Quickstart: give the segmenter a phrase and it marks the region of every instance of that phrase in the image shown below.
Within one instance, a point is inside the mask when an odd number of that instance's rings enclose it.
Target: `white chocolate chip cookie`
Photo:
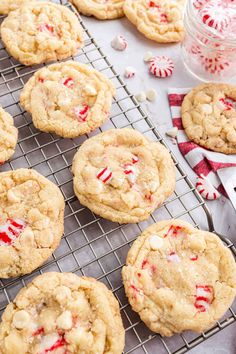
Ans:
[[[76,354],[80,353],[113,354],[121,354],[124,347],[124,330],[120,314],[118,303],[114,296],[103,283],[99,282],[92,278],[80,277],[71,273],[56,273],[52,272],[41,275],[36,278],[28,285],[20,291],[13,302],[8,305],[2,317],[2,322],[0,325],[0,352],[3,354],[28,354],[65,353]]]
[[[126,128],[124,129],[116,129],[107,131],[85,141],[79,149],[74,158],[72,166],[72,171],[74,175],[74,187],[75,193],[81,203],[97,214],[112,221],[122,223],[135,223],[147,219],[153,211],[165,201],[165,199],[171,195],[175,186],[175,175],[174,164],[168,151],[162,144],[150,140],[136,130]]]
[[[59,244],[63,233],[64,207],[64,199],[58,187],[34,170],[22,169],[0,173],[0,278],[8,278],[30,273],[50,257],[52,253]]]
[[[124,12],[127,18],[136,26],[138,30],[142,33],[148,38],[157,42],[162,43],[178,42],[183,40],[185,32],[182,19],[183,15],[183,9],[185,0],[156,0],[152,1],[148,0],[125,0],[124,7]]]
[[[198,86],[185,96],[182,105],[182,122],[186,133],[189,139],[202,146],[214,151],[221,152],[227,154],[236,154],[236,86],[218,83],[207,83]]]
[[[236,294],[236,266],[234,258],[230,251],[215,234],[197,229],[188,223],[180,220],[172,220],[159,222],[147,228],[136,240],[129,251],[126,263],[122,270],[123,280],[126,294],[132,307],[151,330],[164,336],[168,336],[188,330],[199,332],[209,329],[219,319],[223,316],[232,303]]]
[[[81,14],[88,16],[93,16],[99,19],[103,20],[119,18],[123,16],[124,16],[123,8],[124,0],[70,0],[76,7]]]
[[[2,40],[5,44],[6,48],[11,55],[25,65],[30,65],[42,63],[54,60],[59,60],[67,58],[77,53],[77,50],[83,45],[82,32],[82,28],[76,15],[71,11],[67,7],[49,2],[33,2],[25,5],[10,13],[6,19],[2,23],[0,31]]]
[[[26,84],[21,94],[20,100],[21,104],[27,111],[31,113],[35,127],[45,132],[53,132],[65,138],[73,138],[91,131],[102,125],[109,115],[112,99],[115,93],[115,89],[112,84],[103,74],[88,66],[74,61],[69,61],[63,63],[50,65],[39,70],[34,74]]]
[[[4,163],[6,161],[14,154],[16,145],[17,143],[18,135],[18,131],[16,127],[15,128],[13,119],[9,113],[8,113],[0,107],[0,164]]]
[[[25,3],[31,1],[29,0],[1,0],[0,3],[0,14],[8,14],[8,13],[17,9],[21,6],[25,4]]]

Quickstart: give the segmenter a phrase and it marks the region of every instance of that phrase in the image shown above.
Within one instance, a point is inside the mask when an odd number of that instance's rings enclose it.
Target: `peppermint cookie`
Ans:
[[[124,7],[124,12],[127,18],[136,26],[138,30],[142,33],[148,38],[157,42],[162,43],[178,42],[183,40],[185,31],[182,19],[183,15],[183,9],[185,0],[157,0],[153,1],[145,0],[125,0]]]
[[[16,145],[17,143],[18,135],[18,131],[16,127],[14,126],[14,122],[12,116],[0,107],[0,164],[2,164],[6,161],[14,154]]]
[[[76,7],[80,13],[86,16],[93,16],[97,18],[98,19],[103,20],[119,18],[123,16],[124,16],[123,8],[124,0],[74,0],[70,0]]]
[[[122,223],[135,223],[147,219],[152,212],[165,201],[166,198],[171,195],[175,187],[175,173],[174,164],[168,151],[162,144],[150,140],[136,130],[124,128],[126,129],[116,129],[107,131],[85,141],[79,149],[74,158],[72,166],[72,171],[74,175],[74,187],[75,193],[81,203],[97,214],[112,221]]]
[[[185,96],[182,106],[182,122],[186,133],[189,139],[202,146],[214,151],[221,152],[227,154],[236,154],[236,87],[228,84],[207,83],[198,86]]]
[[[153,331],[159,333],[164,336],[168,336],[188,330],[199,332],[209,329],[225,313],[233,301],[236,294],[236,266],[232,253],[215,234],[209,232],[196,229],[188,223],[180,220],[169,220],[159,222],[149,227],[139,236],[130,249],[126,262],[126,266],[122,268],[122,273],[125,291],[133,310],[137,312],[146,325]]]
[[[0,173],[0,278],[8,278],[30,273],[50,257],[52,253],[59,244],[63,231],[64,203],[64,199],[58,187],[34,170],[22,169]]]
[[[14,301],[8,305],[2,317],[2,322],[0,326],[0,353],[7,354],[25,353],[29,354],[64,353],[76,354],[80,353],[113,354],[121,354],[124,347],[124,330],[120,314],[118,303],[111,291],[108,290],[105,285],[92,278],[80,277],[71,273],[60,273],[50,272],[39,276],[19,292]]]
[[[25,3],[31,1],[29,0],[1,0],[0,5],[0,14],[7,14],[11,11],[13,11],[17,9],[21,6],[25,4]]]
[[[72,61],[50,65],[39,70],[32,76],[25,86],[21,94],[20,100],[21,104],[27,111],[31,113],[35,127],[45,132],[53,132],[65,138],[73,138],[91,131],[100,126],[108,118],[113,96],[115,93],[115,89],[110,81],[104,75],[84,64]]]
[[[76,15],[71,11],[67,7],[49,2],[34,2],[34,1],[25,5],[10,13],[6,19],[2,22],[1,29],[1,37],[9,53],[16,59],[25,65],[30,65],[42,63],[54,60],[61,60],[77,53],[77,50],[83,45],[82,32],[82,28]]]

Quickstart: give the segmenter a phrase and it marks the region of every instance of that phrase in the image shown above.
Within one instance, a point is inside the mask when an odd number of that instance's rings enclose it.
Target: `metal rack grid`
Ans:
[[[85,45],[74,59],[88,64],[107,75],[116,87],[117,94],[113,102],[110,120],[100,128],[88,135],[73,139],[63,139],[53,134],[47,134],[36,130],[32,123],[30,116],[23,110],[19,103],[19,94],[24,84],[36,70],[42,66],[32,67],[24,67],[8,55],[4,47],[0,44],[0,103],[14,118],[15,124],[19,130],[19,139],[15,155],[9,162],[0,167],[0,172],[21,167],[34,168],[59,186],[64,196],[66,202],[65,217],[65,233],[60,245],[51,258],[39,269],[29,275],[15,279],[0,280],[0,316],[7,304],[14,299],[19,290],[40,273],[48,271],[64,271],[94,277],[103,282],[111,289],[119,301],[124,325],[126,329],[126,340],[125,353],[165,353],[180,354],[189,350],[216,333],[236,321],[235,308],[231,308],[219,322],[210,330],[200,335],[189,332],[169,338],[164,338],[151,332],[147,328],[140,320],[137,314],[132,311],[125,296],[121,278],[121,269],[125,262],[127,252],[133,240],[149,225],[159,220],[174,218],[181,218],[198,227],[200,222],[200,226],[214,231],[212,219],[208,209],[174,156],[177,177],[175,193],[146,221],[133,225],[121,225],[99,218],[79,203],[73,192],[72,177],[70,170],[72,159],[77,149],[84,140],[102,131],[113,128],[131,127],[138,130],[150,138],[166,145],[153,124],[129,91],[111,64],[80,19],[81,24],[84,30]],[[220,235],[219,236],[236,256],[236,250],[233,244],[227,239]],[[67,6],[77,14],[76,10],[65,0],[53,2],[61,3]]]

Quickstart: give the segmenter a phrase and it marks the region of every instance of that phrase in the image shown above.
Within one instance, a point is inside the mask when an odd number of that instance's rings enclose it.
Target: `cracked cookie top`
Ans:
[[[0,278],[8,278],[30,273],[50,257],[52,253],[59,244],[63,233],[64,207],[64,199],[58,187],[34,170],[22,169],[0,173]]]
[[[87,16],[91,16],[91,15],[97,18],[102,20],[119,18],[120,17],[124,16],[123,8],[124,0],[70,0],[76,7],[80,13]]]
[[[53,132],[65,138],[73,138],[91,131],[97,128],[108,118],[111,107],[112,99],[115,93],[115,89],[110,81],[101,73],[87,65],[72,61],[50,65],[39,70],[31,77],[24,87],[20,99],[21,104],[27,111],[31,113],[34,125],[39,129],[45,132]]]
[[[16,145],[17,143],[18,135],[18,131],[16,127],[14,126],[14,122],[12,116],[0,107],[0,164],[2,164],[6,161],[14,154]]]
[[[157,42],[161,43],[178,42],[183,40],[185,32],[182,19],[183,15],[183,8],[186,0],[156,0],[152,1],[148,0],[125,0],[124,5],[124,12],[127,18],[136,26],[138,30],[142,33],[148,38]]]
[[[198,86],[185,96],[181,109],[183,126],[189,139],[202,146],[214,151],[221,152],[227,154],[236,154],[236,86],[227,84],[207,83]]]
[[[88,354],[92,353],[101,354],[121,354],[124,346],[124,330],[119,310],[119,305],[112,292],[107,289],[105,285],[92,278],[80,277],[71,273],[53,273],[46,273],[34,279],[33,282],[19,292],[14,301],[8,305],[3,315],[0,327],[0,352],[3,354],[15,354],[18,352],[22,354],[42,354],[54,352],[60,354],[65,353],[70,354],[83,353]]]
[[[172,220],[159,222],[147,228],[137,239],[132,246],[127,256],[126,265],[122,271],[123,280],[126,294],[134,311],[138,312],[141,318],[151,330],[165,336],[169,336],[187,330],[199,332],[209,329],[225,313],[233,301],[236,294],[236,267],[234,257],[230,251],[215,234],[197,229],[188,223],[180,220]]]
[[[9,14],[2,23],[1,28],[1,37],[9,53],[23,64],[28,65],[38,64],[54,60],[59,60],[67,58],[77,53],[77,51],[83,44],[82,28],[76,15],[71,11],[67,7],[49,2],[30,2],[14,11]]]
[[[107,131],[89,139],[82,144],[75,156],[73,162],[72,169],[74,176],[74,187],[75,193],[82,204],[86,206],[95,213],[110,220],[122,223],[132,223],[147,219],[156,208],[163,203],[166,198],[172,194],[175,186],[175,175],[174,164],[168,151],[162,144],[150,140],[136,130],[126,128],[124,129],[116,129]]]

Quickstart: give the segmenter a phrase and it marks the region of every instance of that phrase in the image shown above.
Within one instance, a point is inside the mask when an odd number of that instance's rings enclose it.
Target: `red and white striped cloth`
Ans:
[[[236,155],[228,155],[207,150],[207,149],[200,146],[195,143],[190,141],[186,135],[182,125],[181,112],[181,107],[183,100],[185,96],[190,90],[189,88],[172,88],[168,90],[168,95],[172,118],[173,126],[179,129],[177,140],[178,146],[180,151],[189,164],[193,170],[198,176],[202,174],[207,177],[218,191],[225,196],[227,196],[227,194],[219,176],[219,173],[222,176],[221,170],[231,167],[236,167]]]

